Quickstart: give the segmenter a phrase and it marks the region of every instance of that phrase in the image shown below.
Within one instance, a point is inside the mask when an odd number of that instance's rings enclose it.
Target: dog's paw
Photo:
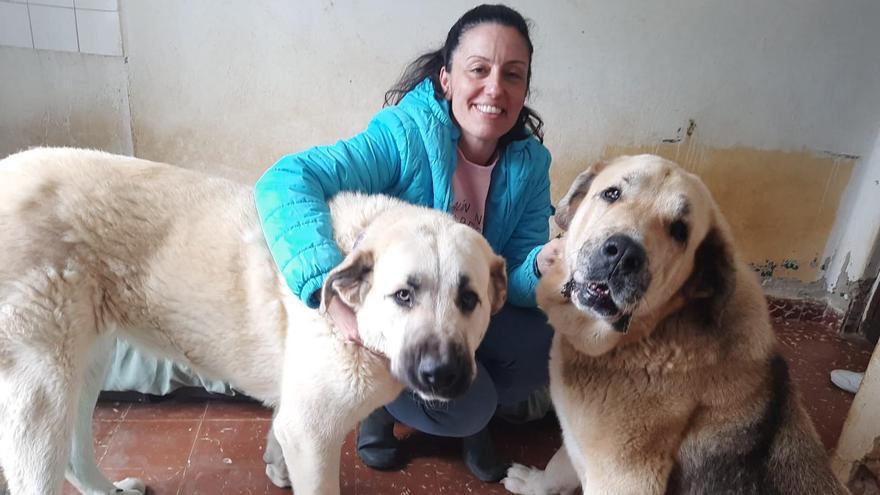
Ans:
[[[127,478],[125,479],[114,483],[118,490],[115,494],[122,495],[144,495],[146,490],[145,482],[137,478]]]
[[[291,487],[291,482],[286,467],[282,465],[270,464],[266,464],[266,475],[274,485],[280,488],[287,488]]]
[[[507,475],[502,481],[505,488],[510,492],[521,495],[550,495],[544,486],[544,471],[534,468],[515,463],[507,470]]]

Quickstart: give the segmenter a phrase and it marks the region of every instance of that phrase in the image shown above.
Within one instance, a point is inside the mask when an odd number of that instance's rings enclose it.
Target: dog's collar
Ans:
[[[351,336],[346,335],[346,342],[350,343],[359,347],[365,350],[374,355],[383,358],[387,357],[382,353],[374,350],[364,345],[359,335]]]

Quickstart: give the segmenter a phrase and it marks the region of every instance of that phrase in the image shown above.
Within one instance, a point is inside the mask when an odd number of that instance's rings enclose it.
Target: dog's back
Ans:
[[[54,493],[60,490],[62,472],[57,468],[66,464],[75,416],[78,444],[88,441],[90,415],[114,334],[120,334],[167,357],[186,362],[201,373],[229,381],[232,386],[273,405],[280,395],[280,369],[283,357],[288,310],[308,311],[284,287],[260,232],[249,189],[241,185],[167,165],[88,150],[66,149],[33,149],[0,160],[0,341],[0,463],[11,486],[23,493]],[[73,465],[75,479],[88,480],[93,491],[109,482],[95,472],[90,449],[81,450]],[[241,359],[242,354],[260,359]]]
[[[8,157],[0,163],[0,235],[4,248],[0,253],[0,298],[16,311],[45,312],[43,319],[56,321],[59,331],[79,326],[95,328],[99,334],[118,330],[129,338],[186,361],[207,374],[229,375],[215,367],[235,364],[234,353],[243,351],[223,346],[228,328],[240,333],[254,332],[255,338],[242,341],[280,358],[284,334],[278,329],[264,329],[282,320],[280,280],[261,236],[249,189],[241,185],[163,164],[87,150],[59,149],[34,149]],[[180,341],[180,335],[193,335],[191,342]],[[266,390],[262,398],[270,398],[278,392]],[[206,336],[205,328],[217,333]],[[0,335],[12,328],[6,324]],[[93,315],[77,315],[90,310]]]
[[[0,163],[0,194],[5,199],[0,206],[0,237],[4,245],[0,267],[3,281],[20,280],[22,275],[36,270],[70,270],[87,271],[102,279],[102,289],[112,297],[125,297],[126,287],[145,284],[144,274],[172,239],[183,217],[198,218],[208,216],[211,205],[206,199],[213,195],[220,201],[218,186],[229,200],[235,200],[234,188],[223,181],[208,179],[175,167],[88,150],[50,149],[35,149],[8,157]]]

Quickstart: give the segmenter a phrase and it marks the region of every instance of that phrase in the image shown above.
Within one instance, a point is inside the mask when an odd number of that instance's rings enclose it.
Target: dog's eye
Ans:
[[[413,303],[413,298],[412,291],[408,289],[401,289],[394,293],[394,299],[397,304],[401,306],[408,307],[412,307]]]
[[[671,223],[669,229],[670,235],[677,241],[681,243],[687,243],[689,233],[687,224],[684,221],[678,220]]]
[[[462,311],[466,313],[473,311],[476,306],[479,302],[479,297],[474,291],[466,290],[461,292],[459,296],[459,305]]]
[[[602,191],[601,195],[603,199],[609,203],[613,203],[620,198],[621,192],[619,188],[612,186]]]

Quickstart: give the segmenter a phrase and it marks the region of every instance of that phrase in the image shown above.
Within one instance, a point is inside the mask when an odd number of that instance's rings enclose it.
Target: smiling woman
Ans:
[[[319,303],[317,292],[328,272],[343,259],[333,239],[326,201],[342,190],[382,193],[453,214],[458,221],[481,232],[496,252],[506,259],[508,277],[508,303],[494,315],[477,354],[476,376],[468,389],[450,403],[429,403],[408,392],[372,414],[361,424],[357,442],[358,454],[367,465],[379,469],[395,469],[405,462],[392,428],[398,420],[426,433],[463,438],[463,457],[470,470],[483,481],[499,481],[509,463],[497,457],[486,426],[500,405],[515,405],[526,401],[532,393],[546,391],[551,333],[544,314],[535,307],[535,288],[542,272],[552,265],[560,241],[548,241],[551,209],[549,182],[550,153],[542,144],[542,121],[526,104],[530,86],[533,49],[526,20],[517,11],[502,5],[481,5],[465,13],[451,28],[442,47],[414,59],[396,85],[385,94],[386,108],[377,114],[364,132],[334,145],[317,147],[281,158],[256,184],[256,200],[263,230],[276,261],[293,292],[313,307]],[[357,309],[334,299],[327,301],[330,317],[352,342],[359,342]],[[463,312],[480,302],[463,293],[458,305]],[[395,295],[405,304],[408,294]]]
[[[530,54],[522,36],[514,29],[503,25],[486,23],[472,28],[462,35],[460,45],[453,55],[450,71],[443,66],[440,70],[440,82],[446,98],[451,101],[452,113],[461,130],[459,147],[465,157],[474,163],[486,165],[491,162],[497,148],[498,140],[513,127],[524,105],[527,92]]]

